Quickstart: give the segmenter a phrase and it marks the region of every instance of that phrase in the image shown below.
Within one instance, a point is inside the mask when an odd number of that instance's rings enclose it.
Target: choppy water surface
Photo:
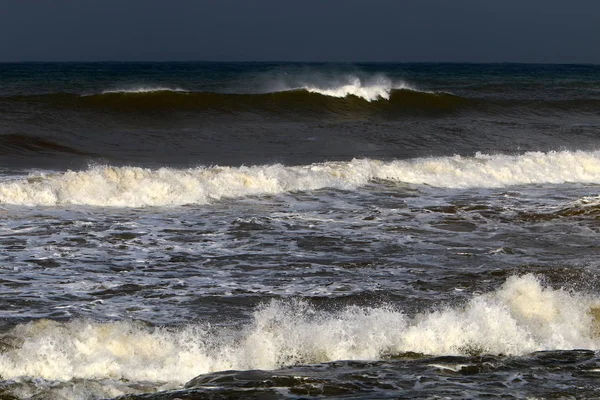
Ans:
[[[597,150],[596,66],[538,66],[215,64],[12,64],[3,66],[0,137],[0,398],[159,399],[240,398],[599,398],[600,298],[599,288],[600,154]],[[41,86],[40,75],[53,77]]]

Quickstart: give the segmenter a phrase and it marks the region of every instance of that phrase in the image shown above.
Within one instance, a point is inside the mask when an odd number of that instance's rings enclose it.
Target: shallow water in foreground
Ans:
[[[443,189],[381,181],[350,191],[324,189],[315,191],[228,200],[205,206],[132,209],[101,209],[83,206],[27,208],[7,205],[2,218],[3,285],[9,289],[0,300],[4,314],[0,369],[6,392],[27,398],[32,394],[105,397],[170,389],[156,398],[193,398],[201,393],[219,397],[322,395],[382,397],[413,397],[502,394],[546,396],[555,393],[594,391],[592,381],[600,369],[595,351],[564,351],[568,349],[596,349],[600,341],[596,310],[600,308],[597,237],[600,201],[591,194],[597,185],[570,184],[486,189]]]

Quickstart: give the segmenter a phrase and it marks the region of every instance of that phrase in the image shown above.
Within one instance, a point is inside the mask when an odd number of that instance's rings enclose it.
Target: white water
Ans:
[[[478,154],[474,157],[464,157],[460,156],[389,161],[357,159],[347,162],[331,162],[301,166],[272,165],[244,167],[201,167],[189,169],[176,169],[162,168],[155,170],[133,167],[96,166],[84,171],[71,171],[53,174],[34,174],[27,179],[9,180],[0,183],[0,204],[36,206],[77,205],[131,207],[156,206],[175,206],[189,204],[207,204],[221,199],[299,191],[309,191],[323,188],[354,189],[368,183],[374,179],[383,179],[414,184],[448,188],[493,187],[534,184],[558,184],[568,182],[600,184],[600,151],[563,151],[559,152],[531,152],[516,156]]]
[[[178,87],[173,88],[169,87],[155,86],[141,86],[137,87],[124,88],[120,89],[105,90],[101,92],[102,94],[121,93],[142,93],[161,92],[165,91],[176,92],[186,92],[186,90]]]
[[[307,75],[280,76],[276,78],[268,77],[262,85],[261,93],[278,92],[294,90],[304,90],[326,96],[341,98],[346,97],[350,95],[358,97],[370,102],[382,99],[388,100],[393,90],[404,89],[402,90],[422,91],[402,80],[394,80],[384,75],[380,74],[367,76],[351,74],[329,76],[316,73],[312,73]]]
[[[347,81],[334,86],[307,84],[301,88],[313,93],[318,93],[327,96],[342,98],[351,95],[362,98],[370,102],[382,99],[389,100],[391,91],[395,89],[400,89],[418,91],[404,82],[395,83],[385,76],[378,76],[366,81],[354,76],[349,76]]]
[[[389,78],[383,75],[379,75],[363,78],[353,75],[349,75],[340,77],[336,77],[333,81],[317,75],[304,79],[299,79],[293,83],[279,82],[271,82],[265,83],[263,89],[258,91],[260,93],[266,93],[296,90],[306,90],[312,93],[317,93],[326,96],[341,98],[351,95],[361,98],[370,102],[382,99],[389,100],[392,90],[401,90],[421,91],[416,88],[403,81],[394,82]],[[174,92],[190,92],[180,87],[152,86],[133,86],[129,87],[112,89],[102,91],[101,94],[125,93],[147,93],[167,91]],[[257,93],[256,89],[247,88],[247,90],[233,93]]]
[[[5,379],[32,377],[65,381],[76,378],[95,379],[124,379],[136,381],[170,382],[183,383],[200,374],[229,369],[272,369],[299,363],[319,363],[336,360],[375,360],[409,351],[433,355],[460,355],[473,353],[521,355],[540,350],[575,349],[597,349],[600,345],[598,323],[590,312],[600,304],[598,299],[546,287],[534,276],[511,277],[496,291],[475,297],[463,306],[420,314],[411,318],[391,307],[369,308],[350,307],[335,313],[322,312],[301,301],[272,301],[255,311],[252,322],[238,331],[199,325],[172,330],[153,328],[130,322],[100,323],[80,320],[64,323],[42,320],[15,327],[0,339],[9,347],[0,354],[0,375]]]

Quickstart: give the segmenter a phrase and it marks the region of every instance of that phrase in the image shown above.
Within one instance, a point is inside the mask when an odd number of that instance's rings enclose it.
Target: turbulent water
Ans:
[[[120,399],[473,398],[600,398],[600,157],[600,66],[586,65],[191,63],[0,63],[0,399]]]

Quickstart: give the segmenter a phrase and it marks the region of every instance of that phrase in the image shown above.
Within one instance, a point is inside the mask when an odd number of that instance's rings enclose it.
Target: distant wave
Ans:
[[[425,92],[402,80],[390,78],[384,74],[343,74],[337,73],[331,74],[314,72],[306,73],[298,72],[290,74],[272,74],[262,77],[254,77],[255,83],[245,91],[237,92],[241,94],[269,93],[299,91],[305,91],[330,97],[341,98],[352,96],[370,102],[381,100],[389,100],[392,90],[401,89]]]
[[[163,92],[187,92],[184,89],[176,87],[176,88],[165,87],[157,86],[159,87],[147,86],[142,86],[138,87],[126,88],[119,89],[115,89],[105,90],[100,93],[102,94],[119,93],[142,93]]]
[[[68,110],[87,110],[118,113],[149,113],[156,114],[182,111],[198,113],[265,113],[289,117],[298,116],[316,116],[330,118],[352,118],[375,117],[390,118],[408,115],[440,115],[465,112],[512,116],[541,115],[557,116],[561,113],[591,115],[596,116],[600,105],[600,99],[542,100],[517,100],[478,98],[468,98],[442,92],[419,91],[407,86],[390,87],[383,85],[360,86],[350,85],[331,88],[310,86],[262,93],[231,93],[197,92],[165,88],[140,88],[128,90],[109,90],[101,93],[82,95],[67,93],[58,93],[4,97],[0,101],[36,103]]]
[[[221,167],[182,169],[161,168],[156,170],[134,167],[97,166],[84,171],[69,171],[64,173],[35,175],[23,180],[7,181],[0,183],[0,204],[9,204],[35,206],[83,205],[109,207],[177,206],[189,204],[207,204],[221,199],[331,188],[353,190],[374,180],[386,180],[447,188],[498,187],[533,184],[556,184],[568,182],[575,182],[600,184],[600,152],[563,151],[546,153],[531,152],[516,156],[478,154],[474,157],[463,157],[459,156],[389,161],[357,159],[347,162],[331,162],[299,166],[268,165],[264,166]]]
[[[382,99],[389,100],[393,90],[407,90],[424,93],[431,93],[418,90],[404,82],[398,83],[394,83],[388,78],[383,76],[379,76],[366,81],[354,76],[350,76],[347,82],[336,85],[305,85],[300,88],[312,93],[316,93],[327,96],[341,98],[352,96],[358,97],[370,102]]]
[[[164,92],[195,93],[203,93],[241,95],[271,94],[285,92],[306,91],[330,97],[342,98],[352,96],[371,102],[383,99],[388,100],[392,91],[400,89],[409,90],[417,92],[433,93],[421,90],[403,81],[393,81],[385,75],[378,75],[363,77],[359,77],[355,75],[343,75],[330,78],[309,75],[303,78],[294,77],[293,83],[277,82],[266,82],[253,88],[249,87],[244,90],[229,90],[225,92],[211,92],[187,90],[180,87],[160,86],[141,86],[121,87],[113,89],[104,90],[99,93],[92,93],[87,95],[101,94],[130,93],[139,94],[143,93]]]
[[[382,360],[409,352],[426,355],[463,355],[486,354],[517,356],[543,350],[596,349],[600,346],[599,329],[599,300],[583,293],[549,288],[533,275],[512,276],[497,290],[486,294],[476,295],[463,305],[422,313],[413,317],[391,306],[367,307],[352,306],[332,312],[321,311],[304,302],[274,300],[254,310],[251,323],[234,330],[199,324],[173,329],[158,328],[127,321],[102,323],[82,320],[63,322],[44,320],[19,325],[0,336],[3,347],[0,357],[0,375],[5,379],[29,377],[66,381],[79,378],[184,383],[201,374],[227,370],[276,369],[288,365],[321,363],[339,360]]]
[[[180,110],[184,111],[229,113],[262,112],[278,115],[295,115],[312,114],[346,116],[358,116],[372,114],[423,113],[453,111],[464,107],[472,102],[468,99],[443,93],[421,92],[406,88],[356,87],[352,86],[333,89],[305,88],[254,94],[199,92],[168,90],[136,91],[111,91],[83,96],[69,93],[58,93],[29,96],[16,96],[9,99],[13,101],[35,102],[63,108],[108,111],[120,113],[137,112],[171,112]]]

